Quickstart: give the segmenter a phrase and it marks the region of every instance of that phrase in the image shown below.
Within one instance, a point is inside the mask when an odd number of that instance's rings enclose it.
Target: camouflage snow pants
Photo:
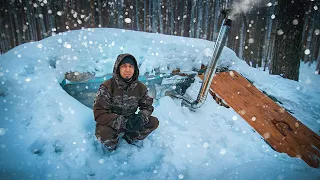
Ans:
[[[125,124],[127,120],[126,119],[122,120],[119,121],[121,122],[116,122],[115,120],[107,123],[108,124],[97,124],[96,126],[96,130],[95,134],[98,140],[103,144],[110,150],[114,150],[118,147],[119,137],[120,133],[125,133],[123,136],[133,141],[136,140],[141,140],[145,139],[148,135],[158,127],[159,123],[158,119],[156,117],[152,116],[151,116],[148,123],[144,125],[144,126],[140,131],[136,132],[130,132],[125,129]]]

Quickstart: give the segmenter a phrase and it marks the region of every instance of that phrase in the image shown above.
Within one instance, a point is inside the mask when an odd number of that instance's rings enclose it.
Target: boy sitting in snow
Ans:
[[[124,133],[123,138],[130,144],[137,144],[141,140],[145,139],[148,135],[158,127],[159,123],[158,118],[151,116],[154,109],[152,105],[153,99],[147,95],[148,89],[142,82],[138,81],[139,71],[136,60],[131,54],[120,54],[115,62],[113,72],[113,77],[101,84],[96,96],[93,109],[95,121],[96,121],[96,130],[95,134],[98,140],[109,150],[115,150],[117,147],[120,133]],[[138,106],[140,111],[136,114]]]

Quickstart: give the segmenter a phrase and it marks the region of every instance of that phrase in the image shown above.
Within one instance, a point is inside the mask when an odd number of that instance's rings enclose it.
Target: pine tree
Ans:
[[[293,2],[285,0],[280,0],[278,5],[277,28],[277,33],[275,39],[274,53],[272,61],[272,65],[270,71],[271,74],[277,74],[282,76],[282,77],[298,81],[299,75],[300,59],[301,39],[304,21],[305,9],[304,7],[307,7],[307,2],[303,0],[297,0]]]

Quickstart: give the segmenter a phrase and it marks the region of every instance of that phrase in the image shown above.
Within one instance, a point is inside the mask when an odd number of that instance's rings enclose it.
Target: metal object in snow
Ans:
[[[232,21],[229,19],[224,19],[223,24],[221,28],[217,39],[213,49],[213,54],[211,62],[210,62],[205,74],[205,77],[201,86],[197,99],[194,101],[184,96],[170,92],[169,95],[178,98],[183,99],[182,104],[183,105],[187,106],[193,110],[198,108],[202,106],[207,97],[210,87],[212,80],[215,74],[216,68],[215,68],[221,54],[223,48],[226,42],[227,37],[231,26]]]

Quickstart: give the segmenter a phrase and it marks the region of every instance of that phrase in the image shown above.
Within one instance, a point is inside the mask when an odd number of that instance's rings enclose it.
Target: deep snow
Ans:
[[[154,102],[155,110],[153,114],[160,120],[160,127],[144,140],[144,146],[140,149],[121,141],[119,147],[115,152],[103,155],[94,136],[95,123],[92,111],[67,94],[59,84],[64,77],[64,73],[70,71],[95,72],[97,77],[111,72],[118,53],[131,53],[136,57],[140,66],[140,74],[151,73],[157,68],[162,72],[169,72],[176,67],[184,71],[189,71],[209,62],[212,51],[213,42],[203,40],[156,34],[115,29],[100,29],[78,30],[59,34],[40,41],[21,45],[0,56],[0,169],[1,178],[7,179],[145,179],[316,179],[320,177],[319,169],[310,168],[304,161],[272,150],[256,132],[233,110],[218,106],[210,95],[202,107],[195,112],[180,106],[181,100],[164,97]],[[320,135],[320,76],[315,74],[315,65],[301,64],[299,82],[288,80],[248,66],[245,62],[237,58],[233,51],[225,47],[219,64],[234,69],[253,81],[255,86],[280,100],[285,108],[291,111],[295,117],[315,132]],[[200,86],[200,79],[197,79],[186,92],[190,96],[196,99]]]

